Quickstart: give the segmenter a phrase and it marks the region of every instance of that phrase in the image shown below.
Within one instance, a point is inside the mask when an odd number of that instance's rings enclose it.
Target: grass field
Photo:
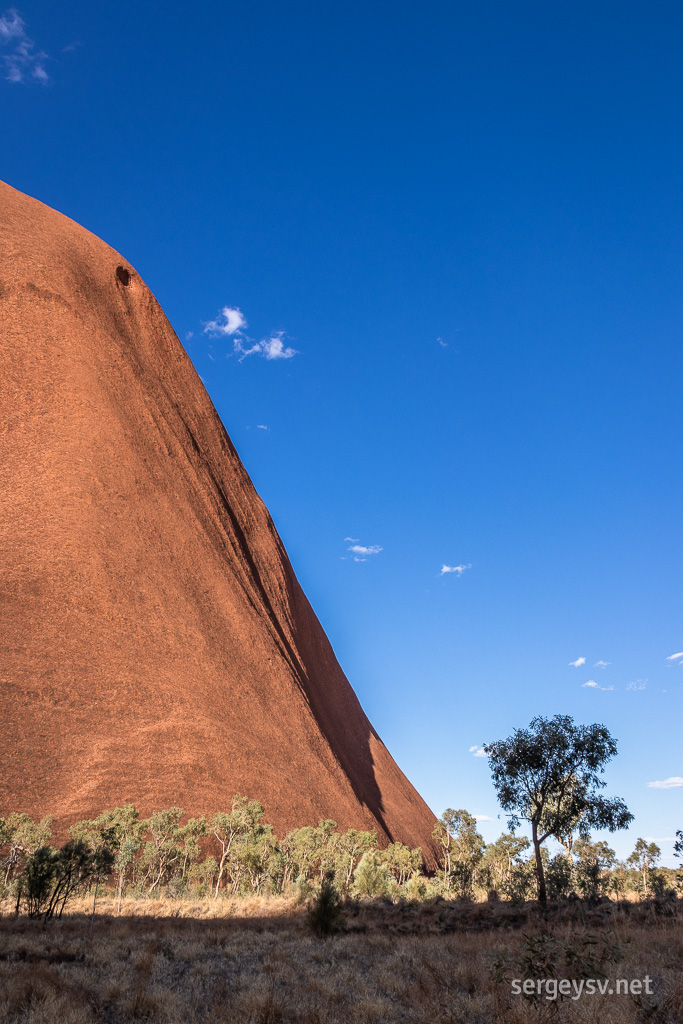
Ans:
[[[289,898],[218,900],[125,900],[119,917],[112,899],[100,900],[91,929],[91,901],[76,901],[62,919],[43,925],[12,914],[7,904],[0,918],[0,1021],[21,1021],[27,1024],[82,1024],[142,1021],[197,1024],[296,1022],[303,1024],[373,1024],[401,1022],[454,1022],[522,1024],[533,1021],[683,1024],[683,907],[680,900],[669,905],[604,903],[592,908],[576,903],[550,908],[546,919],[531,905],[430,902],[412,904],[366,903],[347,905],[339,932],[326,939],[315,938],[308,927],[305,908]],[[536,1005],[511,994],[510,979],[495,981],[493,962],[506,947],[513,961],[528,947],[525,936],[551,936],[575,949],[585,934],[606,935],[623,950],[623,959],[604,968],[609,979],[652,979],[652,995],[582,995],[581,999],[547,1000],[543,995]]]

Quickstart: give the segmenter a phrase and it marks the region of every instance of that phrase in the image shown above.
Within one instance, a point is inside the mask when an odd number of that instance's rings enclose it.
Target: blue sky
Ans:
[[[136,4],[75,0],[8,7],[0,19],[0,177],[69,215],[124,253],[154,291],[186,347],[283,538],[295,568],[365,709],[397,761],[437,813],[452,805],[492,818],[481,829],[492,840],[502,827],[485,759],[469,748],[507,735],[537,714],[569,713],[579,722],[603,721],[619,740],[620,754],[607,771],[608,792],[623,796],[637,817],[631,831],[612,839],[620,856],[629,853],[637,836],[665,839],[683,826],[683,656],[682,603],[681,355],[683,8],[676,2],[400,2]]]

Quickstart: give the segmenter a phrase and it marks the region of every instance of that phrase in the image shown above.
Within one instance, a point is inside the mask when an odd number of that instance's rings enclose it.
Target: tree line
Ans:
[[[434,827],[432,838],[440,867],[434,872],[426,872],[422,850],[395,841],[380,849],[376,831],[341,830],[331,818],[291,830],[280,839],[267,821],[262,803],[237,793],[227,810],[187,819],[181,807],[166,808],[142,819],[132,803],[71,825],[68,841],[59,849],[52,845],[52,817],[36,821],[23,812],[0,818],[0,897],[14,901],[16,911],[47,919],[61,915],[68,900],[79,891],[111,887],[120,909],[123,896],[207,897],[294,894],[304,898],[332,882],[342,896],[406,899],[448,898],[506,900],[624,897],[630,892],[646,896],[683,891],[683,875],[657,866],[662,853],[655,843],[639,838],[631,855],[621,863],[605,841],[591,841],[592,829],[618,830],[634,819],[621,799],[602,796],[604,764],[616,753],[616,744],[603,725],[576,726],[568,715],[548,719],[536,717],[527,729],[516,730],[508,739],[485,746],[500,805],[509,814],[508,831],[488,845],[478,831],[476,818],[466,810],[446,810]],[[683,831],[678,831],[674,854],[683,857]],[[551,857],[545,844],[552,837],[562,850]],[[522,821],[526,821],[532,839],[516,834]]]
[[[536,862],[530,839],[507,832],[488,845],[478,831],[476,818],[465,810],[446,810],[434,827],[433,838],[439,852],[439,870],[425,873],[422,850],[394,842],[381,850],[375,831],[339,830],[333,819],[292,830],[280,840],[265,819],[261,803],[236,794],[229,810],[184,821],[183,811],[177,807],[161,810],[142,820],[133,805],[122,806],[71,826],[69,841],[59,849],[51,846],[51,818],[34,821],[28,814],[16,813],[0,820],[1,894],[32,916],[58,916],[71,895],[97,885],[107,886],[120,905],[123,896],[211,897],[296,894],[304,898],[331,878],[342,895],[412,899],[445,898],[523,901],[537,896]],[[542,854],[548,899],[622,897],[630,892],[644,896],[664,894],[667,889],[683,888],[683,878],[670,869],[656,870],[662,852],[655,844],[639,838],[631,855],[621,863],[606,842],[579,838],[570,850],[550,856],[544,846]],[[677,853],[683,854],[683,832],[678,833]]]

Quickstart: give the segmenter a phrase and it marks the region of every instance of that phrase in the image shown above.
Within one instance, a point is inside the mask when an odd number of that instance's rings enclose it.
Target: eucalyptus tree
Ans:
[[[648,893],[648,880],[650,871],[655,867],[661,856],[661,849],[653,842],[648,843],[644,838],[638,838],[636,842],[634,850],[627,860],[627,864],[641,873],[643,881],[643,892],[646,897]]]
[[[547,894],[541,845],[551,836],[563,836],[592,826],[614,831],[628,826],[633,817],[620,798],[605,799],[599,791],[606,785],[602,777],[606,763],[617,753],[617,744],[604,725],[576,726],[571,717],[557,714],[553,718],[535,717],[528,728],[515,730],[507,739],[484,745],[500,805],[509,813],[508,826],[513,833],[524,820],[531,825],[538,899],[545,904]]]
[[[215,898],[218,898],[222,878],[226,868],[230,866],[231,858],[234,862],[237,847],[245,845],[253,835],[263,829],[264,807],[259,801],[250,799],[239,794],[234,794],[230,812],[218,812],[212,815],[208,823],[208,832],[218,841],[220,853],[215,891]]]
[[[442,865],[444,873],[444,888],[448,891],[451,887],[451,880],[454,875],[461,894],[467,894],[470,890],[476,867],[482,859],[485,847],[483,838],[477,831],[476,818],[464,809],[456,810],[447,808],[433,829],[432,837],[442,850]]]

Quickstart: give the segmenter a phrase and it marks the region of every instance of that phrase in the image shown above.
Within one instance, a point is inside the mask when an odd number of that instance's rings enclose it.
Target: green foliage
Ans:
[[[508,833],[500,836],[497,841],[486,846],[484,857],[480,869],[480,878],[485,876],[487,888],[494,889],[499,892],[505,892],[510,889],[512,872],[522,863],[522,854],[528,850],[530,843],[528,839]]]
[[[678,830],[676,833],[676,841],[674,845],[673,851],[675,858],[683,859],[683,830]],[[679,893],[683,894],[683,869],[675,875],[675,885]]]
[[[447,809],[435,826],[432,835],[435,841],[442,848],[442,858],[441,862],[444,874],[444,889],[447,894],[453,888],[457,896],[469,898],[472,894],[476,870],[483,857],[485,845],[482,837],[476,830],[476,818],[464,810]]]
[[[388,891],[390,879],[390,873],[379,852],[375,850],[368,850],[363,856],[354,874],[353,883],[353,891],[355,895],[375,898],[385,895]]]
[[[500,890],[505,897],[513,903],[521,904],[531,897],[535,886],[535,874],[534,865],[531,859],[512,865],[510,872],[501,884]]]
[[[53,892],[56,872],[56,852],[52,847],[44,846],[27,856],[20,882],[20,894],[23,898],[28,916],[32,918],[43,916],[46,912]]]
[[[575,846],[575,852],[578,859],[574,871],[576,887],[580,895],[589,902],[594,902],[607,895],[610,888],[611,877],[608,873],[615,863],[616,859],[614,851],[603,841],[592,843],[585,839],[581,839]]]
[[[20,881],[20,899],[24,901],[29,917],[41,917],[45,920],[61,915],[68,900],[93,881],[109,874],[114,864],[114,854],[104,847],[92,851],[83,841],[72,839],[59,850],[46,846],[40,847],[27,857]]]
[[[565,979],[574,980],[605,979],[607,968],[623,959],[626,950],[616,942],[614,933],[597,935],[584,932],[572,934],[565,940],[546,934],[525,936],[524,950],[514,958],[506,951],[492,958],[492,974],[496,983],[509,983],[511,979]],[[523,997],[533,1004],[546,997],[547,989],[541,997],[536,989],[530,993],[523,993]],[[558,999],[564,998],[562,994],[557,992]]]
[[[76,823],[70,828],[71,842],[59,852],[49,846],[51,818],[37,822],[22,813],[0,819],[0,860],[8,885],[0,886],[0,898],[10,895],[33,916],[55,915],[73,893],[99,878],[116,891],[119,913],[124,889],[139,897],[164,893],[172,897],[215,895],[291,893],[304,903],[332,876],[336,891],[344,895],[413,900],[439,897],[448,899],[503,898],[520,904],[532,897],[537,882],[536,857],[528,858],[529,839],[508,832],[486,847],[473,815],[462,809],[445,811],[432,833],[441,848],[441,870],[425,878],[422,851],[396,841],[379,850],[376,832],[351,829],[341,832],[331,818],[288,832],[281,841],[265,820],[262,803],[236,794],[228,811],[185,821],[180,807],[161,809],[142,821],[134,805],[126,805]],[[614,852],[603,842],[591,843],[581,829],[573,846],[574,868],[568,855],[550,858],[544,845],[539,851],[549,897],[560,900],[576,893],[589,902],[609,893],[619,898],[630,888],[653,896],[669,895],[674,872],[653,873],[660,850],[640,839],[628,865],[615,863]],[[683,854],[683,833],[678,834],[677,856]],[[58,882],[60,899],[49,909]]]
[[[627,860],[627,864],[631,865],[635,869],[640,872],[642,880],[642,895],[647,897],[648,893],[648,883],[650,872],[656,865],[661,855],[661,849],[653,842],[648,844],[646,840],[642,838],[638,838],[634,850]]]
[[[427,893],[427,885],[424,877],[420,872],[415,871],[405,884],[405,893],[407,898],[415,901],[424,899]]]
[[[240,875],[245,877],[252,892],[259,894],[270,881],[274,877],[279,873],[281,856],[278,847],[277,838],[274,833],[271,825],[259,824],[235,850],[235,871],[239,870]]]
[[[198,897],[207,896],[212,894],[218,869],[218,862],[214,856],[210,855],[202,860],[193,862],[188,869],[187,876],[187,885],[192,894]]]
[[[93,852],[104,847],[115,853],[114,870],[117,874],[119,911],[127,875],[141,846],[146,823],[140,821],[138,812],[134,805],[130,804],[103,812],[96,819],[80,821],[70,828],[69,832],[73,839],[85,842]]]
[[[377,836],[375,831],[359,831],[352,828],[337,836],[334,846],[334,862],[335,878],[341,880],[341,887],[343,892],[348,893],[351,887],[355,870],[364,854],[377,846]],[[403,853],[392,848],[402,846],[402,844],[391,844],[384,853],[385,860],[390,871],[401,871]],[[402,849],[408,850],[407,846]]]
[[[224,873],[227,874],[233,892],[237,891],[246,870],[252,879],[256,877],[260,879],[263,872],[259,870],[259,856],[255,846],[269,828],[272,836],[272,827],[263,825],[264,809],[261,803],[236,793],[233,798],[230,812],[217,812],[209,818],[208,831],[215,839],[220,847],[215,893],[217,899]]]
[[[410,877],[421,868],[423,861],[421,848],[410,849],[407,845],[397,842],[388,845],[381,855],[384,863],[399,886],[403,886]],[[366,850],[376,845],[376,837],[374,833],[366,833],[366,835],[374,837],[374,842],[367,843]]]
[[[26,857],[34,853],[39,847],[48,845],[51,838],[52,816],[46,815],[38,823],[25,813],[12,813],[5,819],[0,819],[0,847],[4,852],[4,871],[3,888],[10,888],[21,872]]]
[[[164,883],[168,883],[173,879],[175,887],[184,882],[188,865],[198,858],[201,851],[200,839],[208,833],[205,818],[191,819],[184,826],[180,824],[183,814],[182,808],[173,807],[153,813],[141,826],[149,837],[142,849],[141,866],[145,873],[143,884],[148,886],[148,892],[152,893]]]
[[[513,833],[523,819],[531,824],[538,897],[543,902],[548,898],[540,846],[551,836],[565,837],[580,827],[585,835],[589,827],[607,828],[611,831],[626,827],[633,818],[620,798],[607,800],[598,792],[605,784],[601,777],[605,765],[617,752],[616,742],[603,725],[576,726],[570,716],[557,715],[550,719],[536,716],[527,729],[518,729],[508,738],[485,746],[500,804],[510,814],[508,825]]]
[[[573,890],[573,877],[572,866],[567,856],[563,854],[557,854],[549,861],[545,869],[548,899],[560,900],[568,898]]]
[[[341,898],[334,884],[333,876],[331,873],[322,880],[319,892],[310,905],[307,916],[308,924],[318,937],[325,938],[336,930],[341,916]]]

